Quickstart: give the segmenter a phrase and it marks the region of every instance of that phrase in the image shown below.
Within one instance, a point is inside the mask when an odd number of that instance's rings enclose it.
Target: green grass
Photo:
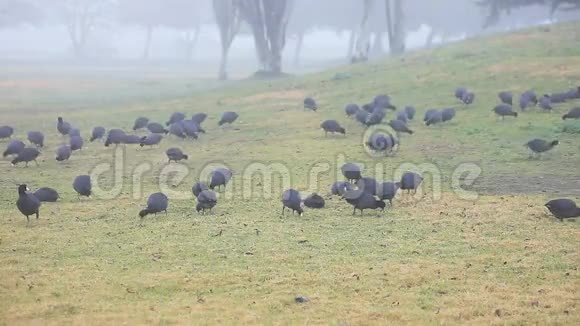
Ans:
[[[26,131],[39,128],[48,136],[40,167],[11,167],[6,159],[0,166],[0,320],[7,324],[118,324],[126,321],[135,324],[467,324],[579,324],[580,316],[578,305],[580,230],[577,223],[561,223],[548,216],[543,205],[547,199],[565,195],[579,200],[579,138],[574,122],[563,122],[560,116],[577,103],[559,104],[551,114],[532,109],[516,118],[498,122],[492,113],[500,90],[519,92],[532,87],[540,93],[565,90],[580,81],[580,46],[576,39],[577,23],[464,42],[444,48],[418,52],[380,62],[343,67],[317,74],[274,81],[246,81],[216,89],[206,81],[180,76],[134,77],[69,74],[62,77],[15,71],[2,74],[0,96],[1,123],[17,127],[16,138],[25,138]],[[173,111],[208,112],[207,133],[195,142],[166,139],[157,149],[126,148],[121,194],[112,199],[78,199],[71,188],[73,177],[90,172],[100,163],[112,163],[115,150],[91,143],[64,165],[54,162],[53,152],[63,139],[55,131],[55,118],[61,114],[87,135],[94,125],[129,129],[137,115],[164,123]],[[389,181],[401,164],[433,164],[441,172],[443,194],[433,195],[434,184],[426,172],[425,197],[398,196],[392,209],[353,217],[350,205],[325,195],[345,160],[365,165],[365,174]],[[418,107],[417,119],[410,125],[416,134],[403,137],[401,149],[394,157],[372,158],[362,146],[364,129],[344,116],[343,106],[351,102],[363,104],[379,93],[388,93],[400,107],[410,103]],[[290,175],[291,186],[305,192],[320,191],[327,199],[326,210],[307,210],[304,216],[281,215],[282,179],[274,174],[272,186],[247,171],[257,163],[282,165]],[[210,166],[228,165],[236,174],[212,215],[197,215],[193,198],[180,199]],[[169,214],[139,220],[137,214],[149,194],[160,190],[158,179],[168,172],[164,150],[177,145],[190,155],[188,175],[181,181],[169,175],[168,189],[160,189],[171,193]],[[62,202],[42,205],[41,218],[29,227],[15,206],[16,184],[26,182],[32,189],[48,185],[60,191]],[[458,105],[452,95],[456,86],[466,86],[477,92],[476,104],[469,108],[458,107],[456,121],[429,129],[420,123],[424,110]],[[476,201],[463,200],[450,190],[452,173],[460,163],[476,163],[483,172],[471,188],[481,193]],[[560,139],[560,146],[540,160],[530,160],[523,144],[535,137]],[[335,118],[347,128],[347,136],[326,137],[318,128],[322,120]],[[240,112],[240,119],[233,127],[217,128],[220,113],[229,110]],[[144,164],[151,169],[143,175],[142,196],[135,196],[132,170]],[[314,96],[320,104],[319,113],[304,112],[300,106],[304,96]],[[111,187],[117,179],[106,173],[100,181]],[[294,296],[309,296],[310,303],[295,304]],[[314,167],[323,171],[310,177]]]

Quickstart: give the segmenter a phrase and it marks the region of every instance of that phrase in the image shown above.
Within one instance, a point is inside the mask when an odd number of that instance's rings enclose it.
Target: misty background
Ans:
[[[439,0],[435,1],[409,0],[190,0],[0,0],[0,60],[3,65],[71,65],[87,67],[123,66],[141,69],[168,67],[183,69],[199,76],[225,79],[246,77],[257,71],[298,73],[318,70],[349,63],[369,60],[473,37],[538,25],[580,19],[580,1],[572,0]]]

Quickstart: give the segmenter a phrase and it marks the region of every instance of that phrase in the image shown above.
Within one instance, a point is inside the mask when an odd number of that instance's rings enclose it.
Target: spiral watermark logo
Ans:
[[[394,155],[398,148],[399,140],[394,130],[390,126],[384,125],[374,125],[365,129],[362,138],[362,145],[368,155],[374,158],[378,158],[391,155]]]

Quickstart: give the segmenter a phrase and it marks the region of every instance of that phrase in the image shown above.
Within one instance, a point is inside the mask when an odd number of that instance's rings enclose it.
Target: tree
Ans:
[[[354,63],[368,60],[370,47],[370,38],[369,17],[375,3],[375,0],[364,0],[363,5],[363,11],[361,20],[359,28],[358,37],[356,41],[355,50],[355,54],[350,61]]]
[[[58,0],[55,7],[58,11],[62,20],[66,27],[71,41],[74,53],[77,58],[82,58],[86,56],[85,50],[91,33],[98,27],[105,26],[111,17],[115,2],[114,0]]]
[[[220,32],[221,50],[221,59],[218,78],[221,80],[227,80],[227,61],[230,47],[235,37],[239,31],[241,22],[239,7],[236,5],[235,0],[213,0],[213,6],[216,22]]]
[[[271,76],[280,75],[282,71],[282,52],[284,48],[286,40],[286,29],[292,9],[293,0],[237,0],[237,4],[239,8],[242,18],[250,25],[253,36],[260,68],[257,74],[263,74],[267,76]]]
[[[405,47],[406,33],[404,23],[404,18],[403,5],[402,0],[393,0],[395,4],[391,5],[391,0],[385,0],[386,17],[388,38],[389,38],[389,46],[391,54],[400,54],[405,51]]]

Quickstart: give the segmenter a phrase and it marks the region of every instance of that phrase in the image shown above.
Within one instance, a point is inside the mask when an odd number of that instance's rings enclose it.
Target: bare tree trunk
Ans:
[[[360,30],[358,34],[358,38],[356,44],[356,50],[355,54],[352,59],[353,64],[355,62],[367,61],[369,53],[370,47],[370,33],[368,25],[368,19],[372,8],[374,4],[374,0],[364,0],[363,16],[361,22],[360,26]]]
[[[371,52],[371,55],[375,57],[379,57],[383,55],[384,53],[384,49],[382,41],[383,32],[381,31],[377,31],[379,32],[374,33],[374,37],[373,44]]]
[[[355,42],[357,36],[356,35],[356,30],[354,29],[353,28],[350,32],[348,47],[347,52],[347,59],[350,60],[353,58]]]
[[[294,54],[293,62],[295,66],[298,66],[300,63],[300,57],[302,49],[304,37],[304,32],[299,32],[297,36],[296,46]]]
[[[427,48],[431,48],[433,44],[434,38],[436,34],[434,27],[433,29],[432,27],[425,42],[425,47]]]
[[[232,43],[235,36],[239,30],[241,21],[240,20],[238,7],[236,5],[233,0],[213,0],[214,13],[216,17],[216,22],[219,28],[222,51],[222,54],[218,78],[221,80],[227,80],[227,57]]]
[[[187,61],[191,61],[193,59],[193,55],[194,49],[195,49],[199,39],[200,32],[201,28],[198,24],[193,31],[188,31],[185,38],[186,38],[186,52],[185,56]]]
[[[391,54],[400,54],[404,52],[405,48],[406,34],[404,26],[404,18],[403,5],[402,0],[394,0],[394,8],[391,8],[391,0],[385,0],[386,15],[387,21],[387,29],[389,40],[389,48]]]
[[[149,59],[150,54],[150,50],[153,33],[154,27],[151,25],[147,25],[146,28],[146,34],[145,43],[143,51],[142,58],[145,61]]]

